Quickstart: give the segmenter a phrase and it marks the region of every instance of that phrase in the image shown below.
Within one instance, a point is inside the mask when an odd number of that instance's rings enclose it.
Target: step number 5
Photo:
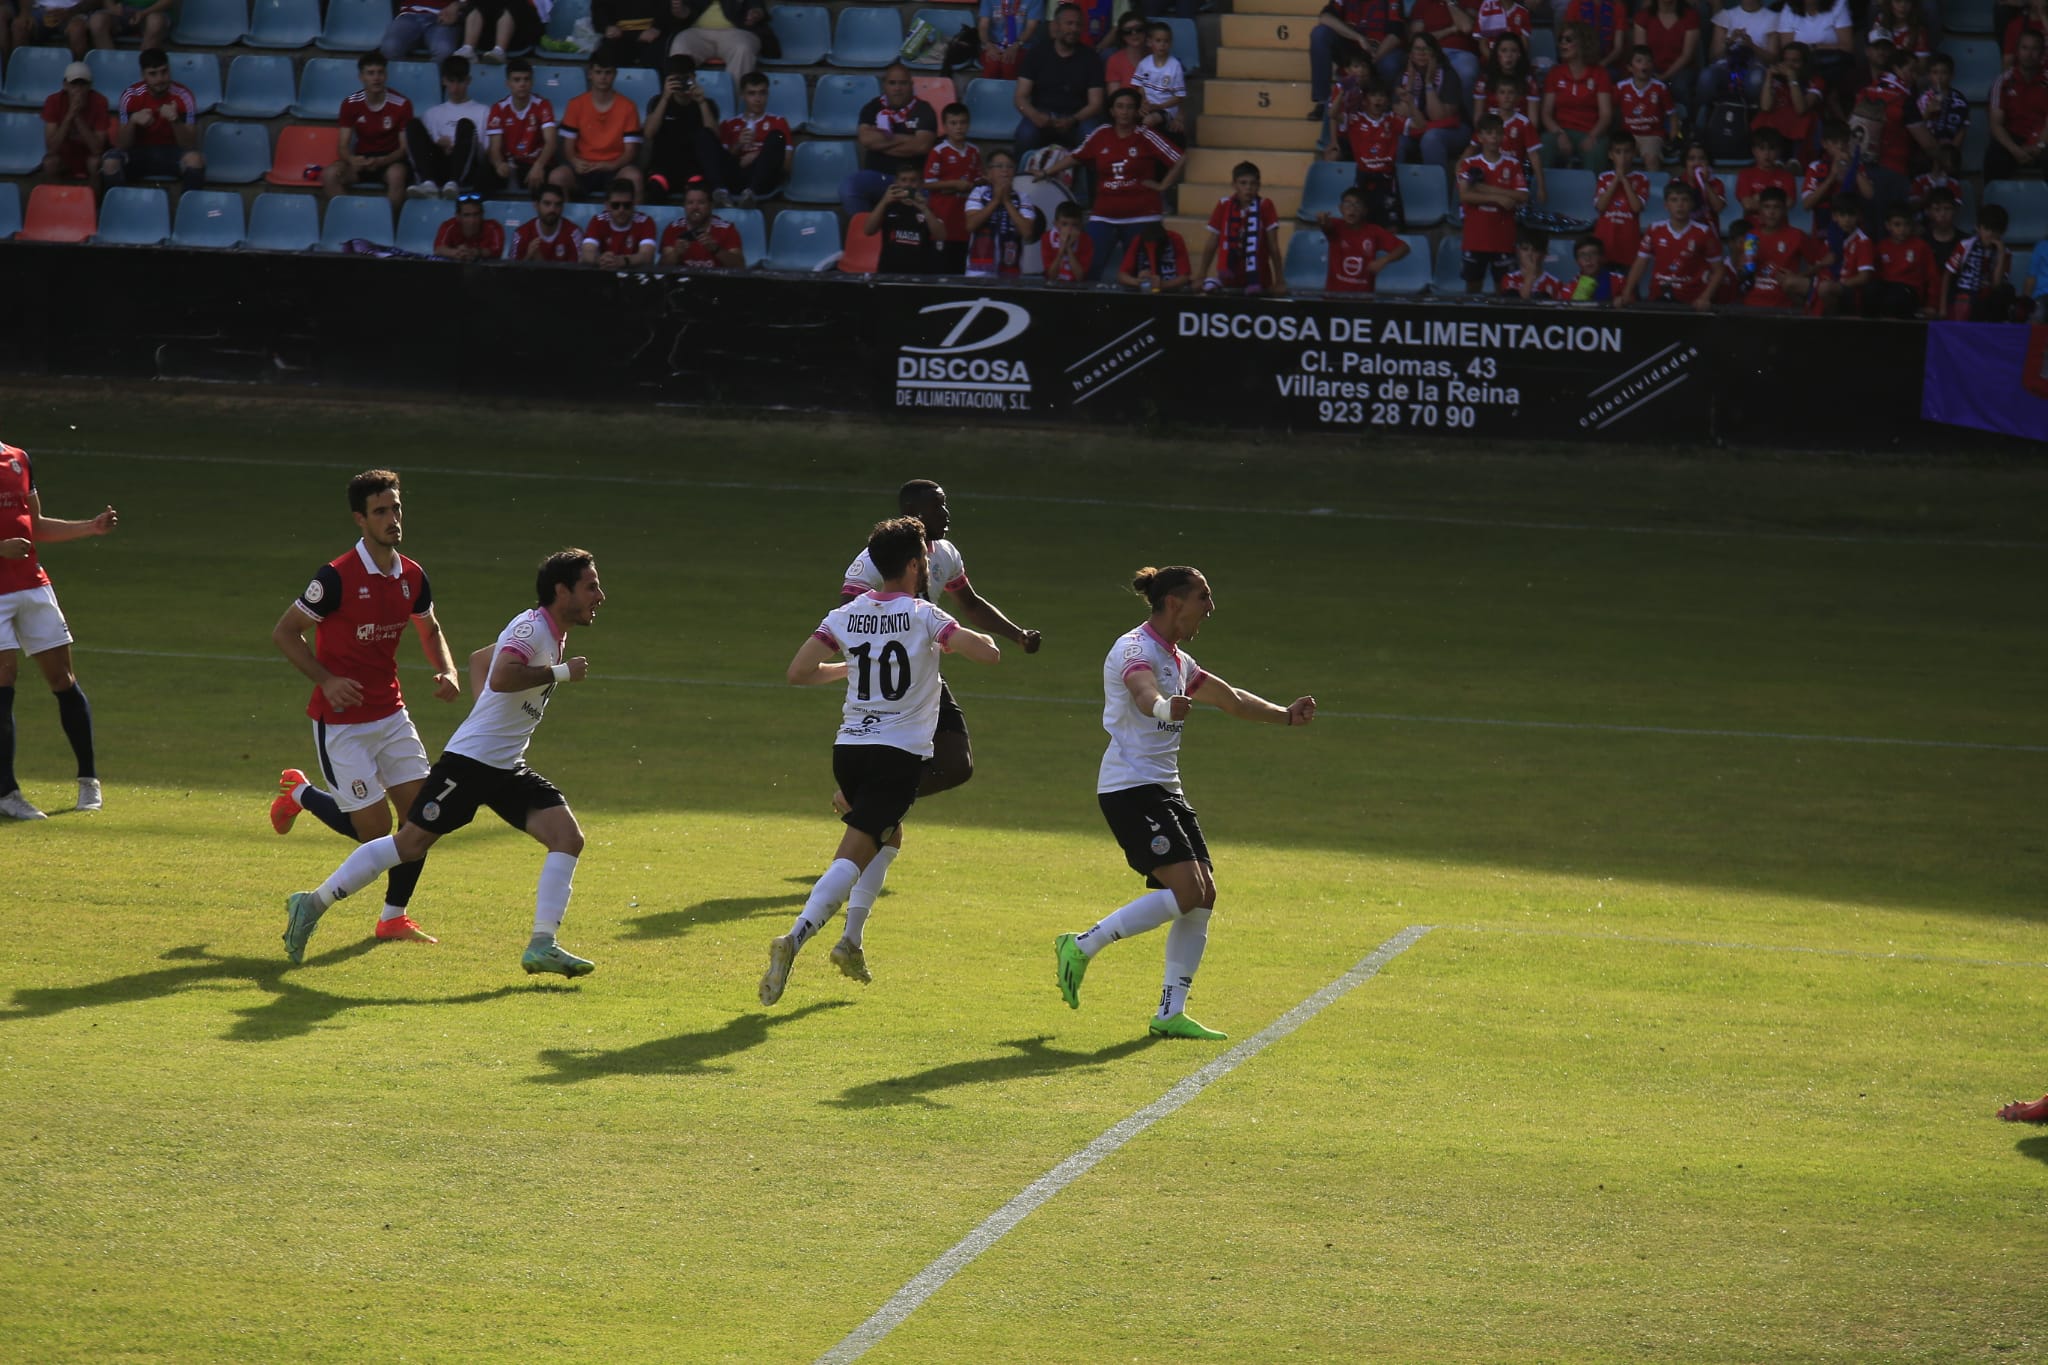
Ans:
[[[1270,107],[1271,103],[1270,94],[1267,90],[1262,89],[1257,91],[1256,100],[1257,107],[1262,109]]]

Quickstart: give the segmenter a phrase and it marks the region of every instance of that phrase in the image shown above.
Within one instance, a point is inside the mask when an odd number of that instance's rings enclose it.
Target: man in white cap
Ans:
[[[45,176],[54,180],[82,180],[90,184],[97,196],[101,178],[101,163],[115,128],[108,100],[92,88],[92,71],[83,61],[69,63],[65,70],[63,87],[46,98],[42,107],[46,153],[42,168]]]

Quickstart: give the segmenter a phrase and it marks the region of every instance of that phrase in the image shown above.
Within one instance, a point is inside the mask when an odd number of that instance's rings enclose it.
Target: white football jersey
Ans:
[[[535,728],[539,725],[555,685],[553,681],[520,692],[499,692],[487,684],[445,748],[489,766],[509,770],[519,765]],[[492,650],[492,666],[499,654],[510,651],[532,666],[546,669],[564,661],[565,633],[558,635],[547,611],[535,607],[516,616],[502,631]]]
[[[952,542],[942,539],[930,543],[928,583],[922,596],[927,600],[937,602],[941,592],[957,591],[967,586],[968,580],[961,554]],[[851,591],[880,590],[885,580],[864,548],[848,567],[844,576],[844,588]]]
[[[845,655],[848,668],[843,721],[834,743],[885,745],[930,758],[939,705],[941,645],[959,628],[953,617],[929,602],[905,594],[868,592],[849,600],[826,615],[814,635]]]
[[[1103,669],[1105,705],[1102,722],[1110,740],[1099,770],[1098,794],[1155,784],[1179,794],[1182,790],[1178,769],[1178,754],[1184,722],[1162,722],[1139,708],[1124,681],[1132,672],[1150,669],[1162,696],[1191,695],[1205,676],[1194,660],[1151,629],[1148,622],[1118,638],[1106,657]]]

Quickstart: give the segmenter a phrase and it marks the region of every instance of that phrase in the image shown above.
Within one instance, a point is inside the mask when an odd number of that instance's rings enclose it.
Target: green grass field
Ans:
[[[1191,650],[1209,670],[1273,697],[1316,694],[1324,717],[1298,732],[1196,717],[1184,768],[1215,853],[1221,896],[1193,1012],[1248,1039],[1411,924],[1432,928],[1385,969],[1082,1176],[965,1268],[871,1351],[870,1361],[1934,1361],[2031,1358],[2047,1349],[2048,1134],[1994,1121],[1997,1104],[2048,1089],[2043,584],[2048,471],[2006,465],[1243,443],[383,404],[83,389],[8,392],[4,439],[30,448],[51,515],[122,509],[118,535],[48,551],[96,712],[108,810],[0,831],[0,1356],[21,1361],[815,1360],[1014,1195],[1223,1050],[1145,1040],[1164,936],[1111,947],[1070,1013],[1053,989],[1049,943],[1137,894],[1093,803],[1103,651],[1142,611],[1121,587],[1139,563],[1195,562],[1214,582],[1220,610]],[[407,532],[459,653],[485,643],[529,600],[534,562],[565,542],[594,550],[611,600],[581,643],[594,679],[557,696],[530,757],[569,794],[589,837],[562,942],[600,965],[574,985],[519,973],[540,849],[487,819],[435,849],[412,909],[440,945],[373,945],[374,893],[336,907],[298,970],[282,959],[283,895],[324,877],[349,847],[310,818],[281,840],[264,817],[280,766],[313,767],[302,683],[271,651],[268,629],[314,568],[351,542],[343,483],[378,462],[406,471]],[[920,807],[867,939],[874,986],[845,982],[813,944],[774,1010],[753,999],[767,938],[785,929],[838,837],[826,803],[836,696],[779,682],[897,482],[942,477],[976,586],[1047,643],[954,679],[975,733],[975,781]],[[70,753],[27,666],[16,708],[24,789],[51,809],[68,804]],[[461,715],[430,700],[412,642],[401,656],[430,751]]]

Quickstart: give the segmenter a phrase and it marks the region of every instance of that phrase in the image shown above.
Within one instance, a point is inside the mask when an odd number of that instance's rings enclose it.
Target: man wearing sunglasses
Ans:
[[[582,263],[609,270],[648,267],[654,262],[656,248],[656,228],[651,217],[637,209],[634,182],[622,178],[612,180],[607,192],[605,210],[592,218],[585,231],[580,248]]]
[[[501,259],[504,255],[505,237],[502,224],[486,217],[482,195],[474,191],[462,191],[457,198],[455,215],[440,227],[434,243],[435,257],[466,262]]]

